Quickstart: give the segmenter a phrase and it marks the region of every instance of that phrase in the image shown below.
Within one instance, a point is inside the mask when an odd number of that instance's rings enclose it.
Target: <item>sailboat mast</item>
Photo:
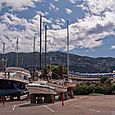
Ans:
[[[42,15],[40,15],[40,71],[41,69],[41,59],[42,51],[41,53],[42,45]]]
[[[33,47],[33,62],[32,60],[33,66],[33,79],[34,81],[34,77],[35,65],[35,37],[34,35]]]
[[[69,21],[67,19],[67,76],[69,73],[69,27],[68,24],[69,26]]]
[[[19,49],[18,46],[18,39],[17,37],[16,46],[16,64],[17,68],[19,65],[19,60],[18,49]]]
[[[5,71],[5,42],[3,42],[3,58],[2,56],[3,64],[3,71]]]
[[[45,24],[45,69],[47,65],[47,55],[46,57],[47,49],[47,26]]]
[[[3,55],[2,59],[5,60],[5,42],[3,42]]]
[[[35,60],[35,37],[34,35],[33,47],[33,68],[34,66],[35,62],[34,64]]]

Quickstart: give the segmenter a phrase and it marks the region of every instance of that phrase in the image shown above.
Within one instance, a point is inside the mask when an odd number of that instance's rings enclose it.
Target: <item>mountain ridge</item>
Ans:
[[[97,58],[85,56],[81,56],[73,54],[69,54],[70,58],[70,62],[69,62],[70,67],[70,71],[77,72],[87,73],[91,73],[94,72],[92,73],[109,72],[113,72],[111,71],[115,70],[115,58],[113,57],[97,57]],[[67,54],[63,52],[58,51],[56,52],[48,52],[47,55],[47,64],[63,64],[61,65],[66,66],[67,60],[66,62],[66,58]],[[22,67],[27,68],[32,67],[33,63],[33,54],[32,52],[26,53],[21,52],[17,55],[19,55],[19,66]],[[16,66],[16,53],[12,52],[4,54],[6,59],[7,59],[7,64],[8,68],[10,66]],[[34,52],[34,67],[38,67],[39,69],[39,52]],[[42,67],[44,67],[45,63],[44,65],[45,56],[43,52],[42,55]],[[1,53],[0,55],[0,61],[3,57]],[[2,64],[0,64],[0,68],[2,68]]]

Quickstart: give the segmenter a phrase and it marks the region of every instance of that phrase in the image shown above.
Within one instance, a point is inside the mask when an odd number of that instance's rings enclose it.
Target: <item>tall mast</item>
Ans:
[[[5,42],[3,42],[3,58],[2,56],[3,64],[3,71],[5,71]]]
[[[45,24],[45,69],[47,65],[47,55],[46,57],[47,49],[47,26]]]
[[[41,69],[41,59],[42,51],[41,53],[42,45],[42,15],[40,15],[40,71]]]
[[[69,73],[69,27],[68,24],[69,26],[69,21],[67,19],[67,76]]]
[[[5,60],[5,42],[3,42],[3,55],[2,59]]]
[[[35,63],[34,64],[35,60],[34,62],[35,58],[35,37],[34,35],[33,47],[33,67]]]
[[[17,68],[19,65],[19,60],[18,49],[19,49],[18,46],[18,39],[17,37],[16,46],[16,64]]]
[[[34,77],[35,65],[35,37],[34,35],[33,47],[33,61],[32,59],[33,67],[33,79],[34,81]]]

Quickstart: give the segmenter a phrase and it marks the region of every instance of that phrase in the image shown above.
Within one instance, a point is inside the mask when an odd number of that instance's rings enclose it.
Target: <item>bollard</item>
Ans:
[[[31,94],[31,103],[36,103],[36,96],[33,94]]]
[[[6,100],[4,95],[3,97],[2,95],[2,102],[4,107],[5,103],[5,99]]]
[[[61,96],[62,106],[64,106],[64,93],[62,93]]]
[[[55,95],[51,95],[51,102],[54,103],[55,101]]]

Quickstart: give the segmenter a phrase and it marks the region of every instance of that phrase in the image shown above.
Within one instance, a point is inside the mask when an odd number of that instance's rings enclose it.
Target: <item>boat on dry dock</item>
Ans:
[[[47,81],[47,85],[48,85],[55,88],[57,93],[59,94],[62,93],[67,92],[67,88],[63,83],[58,80],[59,81],[54,80],[56,81],[48,82]]]
[[[26,69],[18,67],[8,67],[4,72],[0,72],[0,96],[19,96],[24,94],[28,92],[26,87],[25,87],[27,83],[29,83],[28,79],[31,77],[29,73],[30,72],[26,70]]]
[[[26,86],[30,94],[53,94],[53,95],[57,94],[55,87],[54,87],[47,85],[47,81],[43,81],[39,80],[41,81],[35,81],[31,83],[27,84],[27,86]]]

